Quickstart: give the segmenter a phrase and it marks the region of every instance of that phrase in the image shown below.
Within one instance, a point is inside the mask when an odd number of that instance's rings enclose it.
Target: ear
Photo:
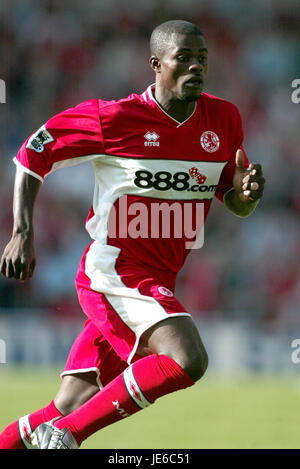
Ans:
[[[155,56],[151,56],[149,60],[150,65],[153,70],[157,73],[160,73],[160,67],[161,67],[159,59]]]

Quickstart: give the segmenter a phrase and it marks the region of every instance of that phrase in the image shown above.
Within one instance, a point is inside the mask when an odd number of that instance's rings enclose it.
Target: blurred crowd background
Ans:
[[[300,152],[300,105],[292,102],[292,81],[300,76],[300,2],[296,0],[132,0],[11,0],[0,3],[0,78],[5,80],[7,88],[6,104],[0,104],[0,201],[0,244],[1,254],[10,237],[12,226],[12,196],[15,167],[12,160],[24,140],[54,114],[90,98],[117,99],[134,92],[141,93],[155,78],[148,65],[150,33],[155,26],[168,19],[185,19],[197,23],[206,37],[209,50],[209,73],[204,91],[224,98],[237,105],[242,115],[245,135],[244,145],[249,159],[262,164],[267,183],[264,197],[255,213],[248,219],[240,219],[232,215],[216,200],[207,221],[204,247],[192,253],[178,280],[177,295],[198,320],[240,319],[267,330],[300,330],[300,195],[299,174]],[[92,199],[94,181],[91,167],[88,163],[72,169],[58,171],[47,178],[41,189],[35,213],[35,230],[37,265],[34,277],[29,281],[22,283],[0,277],[0,314],[9,316],[22,309],[39,314],[41,309],[52,318],[83,318],[75,291],[74,278],[81,255],[89,240],[84,228],[85,221]]]

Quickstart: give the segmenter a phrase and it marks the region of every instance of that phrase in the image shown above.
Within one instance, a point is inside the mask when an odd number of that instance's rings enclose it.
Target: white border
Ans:
[[[129,356],[127,362],[129,366],[137,350],[141,336],[145,332],[153,326],[170,318],[175,317],[181,317],[179,316],[185,317],[189,317],[193,318],[191,314],[182,312],[183,313],[167,313],[166,312],[167,316],[160,319],[156,320],[149,324],[142,330],[141,329],[137,335],[136,333],[136,340],[131,352]]]
[[[26,426],[31,436],[33,432],[33,431],[31,426],[29,416],[30,418],[30,414],[28,414],[18,419],[18,428],[20,437],[26,449],[33,449],[33,445],[32,445],[26,440],[25,435],[23,429],[23,423]]]
[[[104,156],[108,156],[105,154],[92,154],[90,155],[85,155],[74,158],[71,158],[63,160],[56,162],[53,163],[51,169],[48,173],[45,174],[44,178],[27,168],[15,157],[13,158],[13,162],[18,166],[22,168],[25,172],[40,180],[42,182],[44,182],[44,180],[47,176],[55,171],[60,168],[65,168],[70,167],[99,158]]]
[[[30,170],[24,166],[18,161],[16,157],[15,158],[14,156],[13,161],[16,165],[17,166],[23,169],[23,171],[34,177],[39,180],[40,180],[43,184],[44,180],[41,176],[34,172]]]
[[[125,386],[128,393],[137,405],[139,408],[143,409],[147,407],[152,404],[145,396],[143,393],[136,380],[132,369],[132,365],[129,366],[129,367],[124,370],[123,375]],[[137,388],[140,395],[140,399],[138,399],[135,395],[130,385],[132,384]]]
[[[68,370],[64,370],[60,375],[61,380],[64,376],[69,375],[84,373],[91,372],[89,371],[94,371],[96,374],[96,382],[100,390],[104,387],[100,379],[100,370],[96,367],[92,367],[88,368],[80,369]]]

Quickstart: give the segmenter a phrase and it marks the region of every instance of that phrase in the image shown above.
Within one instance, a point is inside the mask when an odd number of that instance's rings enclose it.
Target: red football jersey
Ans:
[[[30,174],[42,180],[50,173],[61,167],[67,167],[91,160],[95,173],[95,186],[93,202],[86,224],[87,231],[95,242],[87,260],[90,271],[101,271],[105,264],[113,266],[116,261],[147,265],[152,268],[172,271],[175,275],[180,269],[193,244],[187,242],[193,240],[200,230],[197,224],[198,209],[202,209],[205,221],[214,195],[222,202],[224,194],[232,188],[232,181],[235,168],[235,156],[237,149],[242,148],[243,134],[240,114],[232,103],[205,93],[196,101],[194,111],[190,117],[183,122],[178,122],[162,109],[153,96],[153,84],[142,95],[134,94],[117,101],[106,101],[95,99],[84,102],[53,117],[24,142],[14,161]],[[248,162],[245,154],[246,167]]]

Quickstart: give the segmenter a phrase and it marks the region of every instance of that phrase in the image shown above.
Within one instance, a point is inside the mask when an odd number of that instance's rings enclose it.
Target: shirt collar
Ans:
[[[179,127],[191,119],[193,115],[194,115],[197,108],[197,102],[196,100],[194,110],[193,112],[187,119],[182,122],[180,122],[175,119],[166,112],[160,105],[154,97],[155,83],[152,84],[148,86],[148,87],[142,95],[142,97],[148,104],[152,104],[154,107],[158,109],[163,113],[176,124],[177,124],[176,127]]]

